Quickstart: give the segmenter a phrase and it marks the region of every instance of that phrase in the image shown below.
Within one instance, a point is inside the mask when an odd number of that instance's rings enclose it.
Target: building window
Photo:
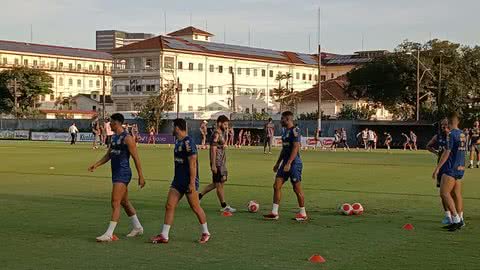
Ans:
[[[50,97],[50,101],[54,101],[55,98],[53,93],[52,95],[51,93]]]
[[[334,76],[334,73],[331,73],[331,77],[333,80]]]
[[[164,57],[164,62],[163,64],[164,68],[170,69],[174,69],[174,61],[175,61],[174,57]]]
[[[97,80],[96,82],[96,86],[97,88],[100,87],[100,80]]]
[[[95,105],[92,106],[92,111],[96,111],[96,109],[97,109]]]
[[[312,81],[312,74],[309,74],[309,81]]]
[[[59,86],[63,86],[63,78],[61,77],[59,78],[58,79],[58,84]]]
[[[100,66],[98,65],[96,65],[96,71],[100,71]]]
[[[14,61],[14,65],[19,65],[19,59],[15,58]]]
[[[203,109],[203,107],[202,106],[198,106],[197,109],[198,111],[202,111]]]
[[[223,95],[223,87],[222,86],[218,86],[218,94]]]
[[[297,72],[296,74],[296,78],[297,80],[300,79],[300,73]]]
[[[253,75],[256,77],[258,74],[257,69],[253,69]]]
[[[198,64],[198,69],[199,71],[203,71],[203,64],[201,63]]]
[[[81,87],[82,83],[82,81],[81,80],[77,80],[77,87]]]
[[[194,64],[193,63],[189,63],[188,69],[192,71],[193,71],[194,68]]]
[[[304,72],[302,75],[302,80],[306,81],[304,80],[306,80],[306,75]]]
[[[238,67],[237,70],[237,74],[240,75],[242,74],[242,68]]]
[[[92,88],[93,88],[93,80],[89,80],[89,87]]]
[[[68,81],[69,86],[73,86],[73,79],[70,78]]]
[[[4,58],[3,57],[2,62],[5,66],[8,62],[8,59],[7,58]]]
[[[273,70],[270,70],[269,73],[269,77],[273,77],[274,75],[274,74]]]
[[[146,91],[149,92],[153,92],[157,89],[155,89],[155,85],[146,85]]]
[[[73,64],[71,62],[69,65],[69,70],[73,70]]]
[[[214,72],[214,68],[215,70],[214,65],[209,65],[209,70],[210,72]]]
[[[80,71],[82,67],[81,68],[81,64],[77,64],[77,70]]]
[[[198,39],[198,35],[196,33],[194,36],[195,39]]]
[[[218,68],[218,72],[221,73],[223,73],[223,66],[219,66]]]
[[[194,88],[193,90],[194,86],[193,84],[189,84],[188,89],[187,87],[187,92],[193,92]]]
[[[326,79],[326,75],[321,75],[321,81],[325,81]]]
[[[229,74],[232,74],[233,72],[233,68],[231,65],[229,68]]]
[[[265,77],[266,75],[266,70],[264,69],[262,69],[261,72],[262,77]]]
[[[45,95],[41,95],[40,98],[40,99],[43,103],[45,100]]]
[[[38,66],[38,61],[36,60],[33,61],[33,66],[36,67]],[[44,96],[43,98],[45,98]]]
[[[250,70],[251,69],[247,68],[244,70],[246,71],[246,75],[249,76],[250,76]]]
[[[183,62],[179,61],[177,65],[178,69],[181,70],[183,69]]]
[[[208,41],[209,39],[209,37],[207,36],[205,36],[205,40]]]
[[[208,89],[208,93],[213,94],[214,92],[214,87],[213,86],[209,86]]]
[[[314,77],[314,80],[318,82],[318,76],[317,73]]]
[[[24,59],[24,66],[28,66],[28,59]]]
[[[89,65],[89,71],[92,71],[93,70],[93,66],[91,65]]]
[[[203,85],[202,84],[198,84],[198,90],[197,88],[198,92],[199,93],[201,93],[199,94],[203,93]]]
[[[146,68],[148,69],[153,67],[153,60],[151,59],[146,59],[145,65],[145,69]]]
[[[188,106],[188,111],[193,111],[193,106]]]

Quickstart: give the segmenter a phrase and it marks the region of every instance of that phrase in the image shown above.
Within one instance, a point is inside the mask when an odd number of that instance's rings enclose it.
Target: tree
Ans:
[[[15,98],[13,83],[16,79],[17,87],[16,86],[17,103],[17,117],[30,117],[37,114],[37,108],[39,104],[39,97],[43,95],[47,95],[52,93],[52,87],[53,79],[49,74],[39,70],[23,67],[15,67],[15,68],[4,70],[0,72],[0,112],[12,114],[14,112]]]
[[[344,120],[370,120],[370,118],[374,115],[376,111],[368,106],[369,105],[358,107],[360,108],[355,108],[354,109],[352,105],[344,105],[338,114],[337,119]]]
[[[374,59],[373,61],[353,70],[347,74],[349,81],[347,92],[351,96],[359,98],[366,98],[371,101],[378,102],[382,104],[393,113],[395,118],[406,120],[413,119],[416,110],[417,72],[417,51],[420,50],[420,59],[422,63],[420,71],[421,78],[420,91],[421,112],[427,112],[420,115],[423,119],[443,117],[448,111],[456,110],[462,112],[465,108],[467,98],[478,97],[480,92],[480,49],[476,47],[471,48],[447,41],[441,41],[436,39],[423,44],[406,41],[399,45],[394,52]]]
[[[172,84],[165,87],[160,91],[158,95],[153,95],[148,98],[144,104],[142,104],[139,112],[138,117],[146,121],[149,128],[154,127],[158,132],[162,119],[164,111],[165,112],[173,110],[175,103],[175,88],[173,84]]]
[[[283,74],[282,73],[278,73],[275,79],[279,83],[278,87],[273,89],[273,95],[276,99],[276,101],[280,103],[280,110],[284,110],[286,109],[293,110],[298,100],[298,98],[294,93],[294,89],[289,87],[289,82],[292,77],[293,76],[289,73]],[[286,79],[286,83],[284,87],[282,83]]]

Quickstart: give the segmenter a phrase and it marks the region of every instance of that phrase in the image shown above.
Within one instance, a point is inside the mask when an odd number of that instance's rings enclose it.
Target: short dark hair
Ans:
[[[282,117],[292,117],[295,115],[290,111],[285,111],[282,113]]]
[[[272,118],[268,118],[268,120],[269,122],[273,120]]]
[[[450,112],[447,116],[448,120],[450,121],[455,118],[460,119],[460,117],[459,113],[455,112],[457,111],[454,111]]]
[[[217,123],[220,123],[229,122],[228,116],[227,118],[225,115],[220,115],[217,119]]]
[[[124,123],[125,119],[123,115],[119,113],[115,113],[111,115],[110,118],[112,121],[116,121],[122,124]]]
[[[186,131],[186,127],[187,125],[185,119],[178,118],[173,121],[174,127],[178,127],[180,130],[185,131]]]

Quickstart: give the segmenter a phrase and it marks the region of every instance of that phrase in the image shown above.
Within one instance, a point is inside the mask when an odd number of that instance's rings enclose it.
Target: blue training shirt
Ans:
[[[299,130],[296,126],[291,128],[285,128],[282,133],[282,147],[281,156],[284,163],[288,161],[293,150],[294,143],[296,142],[300,143],[301,141],[301,135]],[[296,157],[294,161],[293,160],[294,163],[301,162],[300,153],[298,152]]]
[[[110,156],[111,164],[112,180],[117,181],[115,180],[129,181],[131,180],[132,174],[129,161],[130,157],[130,153],[127,144],[125,143],[125,139],[129,134],[125,131],[118,135],[114,134],[112,137],[112,141],[110,147]]]
[[[174,154],[174,160],[175,170],[174,181],[189,182],[190,180],[190,166],[188,158],[193,155],[197,155],[198,151],[195,143],[191,137],[187,136],[181,140],[177,140],[175,143]],[[200,180],[199,179],[198,168],[198,158],[197,160],[197,166],[196,181]]]
[[[451,151],[447,161],[444,165],[448,171],[461,172],[463,173],[465,164],[465,156],[467,148],[466,145],[466,137],[464,133],[459,129],[454,129],[450,131],[447,137],[447,149]]]

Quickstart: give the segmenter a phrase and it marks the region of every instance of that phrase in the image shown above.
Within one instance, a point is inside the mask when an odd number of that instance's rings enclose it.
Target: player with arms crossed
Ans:
[[[210,143],[210,164],[212,175],[212,183],[205,187],[203,191],[199,195],[200,201],[206,194],[216,188],[218,198],[220,202],[222,208],[219,210],[222,212],[229,212],[233,213],[236,212],[236,209],[232,208],[225,202],[224,185],[228,177],[228,173],[226,165],[226,133],[228,130],[229,123],[229,119],[224,115],[220,115],[217,119],[216,129],[212,135]]]
[[[202,229],[202,234],[199,243],[203,244],[209,241],[210,237],[207,224],[206,216],[204,210],[201,208],[197,191],[199,186],[198,165],[198,151],[195,143],[187,133],[186,121],[183,119],[174,119],[173,133],[176,138],[174,150],[174,160],[175,174],[168,194],[164,222],[161,234],[151,238],[151,242],[155,244],[160,243],[165,244],[169,242],[169,232],[174,219],[175,210],[180,200],[185,195],[191,208],[197,217]]]
[[[458,129],[459,119],[459,115],[455,112],[450,114],[448,118],[450,131],[447,137],[447,146],[445,150],[441,155],[440,160],[435,169],[432,176],[435,180],[441,173],[441,178],[440,193],[443,201],[452,215],[452,224],[446,226],[444,227],[450,231],[456,231],[465,225],[463,219],[463,209],[462,186],[461,178],[463,178],[465,169],[465,156],[467,148],[466,142],[466,138],[462,131]],[[455,195],[456,201],[452,198],[452,191]]]
[[[434,154],[438,157],[437,160],[437,165],[440,160],[440,158],[445,150],[447,146],[447,137],[450,131],[448,125],[448,119],[446,118],[440,122],[440,127],[436,135],[435,134],[428,143],[426,147],[428,151]],[[452,218],[451,213],[445,204],[442,199],[442,205],[445,212],[445,216],[443,220],[442,219],[442,224],[452,224]],[[440,188],[441,180],[443,173],[441,170],[437,176],[436,183],[437,188]],[[455,194],[456,193],[452,193],[452,197],[456,200]]]
[[[301,182],[303,164],[299,154],[301,137],[298,128],[295,127],[293,119],[294,115],[289,111],[282,112],[281,120],[281,124],[284,129],[282,136],[282,149],[278,159],[272,170],[277,174],[273,185],[274,191],[272,213],[263,216],[268,220],[277,220],[279,217],[279,205],[281,198],[281,190],[284,183],[290,179],[299,204],[300,211],[296,215],[295,219],[298,221],[304,221],[308,219],[304,204],[304,194],[302,189]]]
[[[274,124],[272,118],[269,118],[267,123],[266,123],[264,127],[265,133],[264,150],[264,154],[267,154],[267,145],[268,147],[268,154],[271,154],[271,147],[273,142],[274,132],[274,128],[275,130]]]
[[[470,152],[470,162],[468,168],[472,168],[474,167],[474,163],[475,155],[477,159],[476,168],[480,168],[480,128],[479,121],[475,121],[473,127],[470,131],[470,144],[469,148]]]
[[[126,237],[135,237],[143,234],[143,228],[136,214],[136,210],[130,202],[128,198],[128,185],[132,177],[132,173],[129,162],[130,156],[133,158],[138,175],[138,184],[141,189],[145,186],[145,182],[137,150],[135,141],[122,126],[124,121],[123,115],[116,113],[111,116],[111,127],[114,133],[110,147],[104,157],[97,162],[90,166],[88,170],[92,172],[97,168],[111,160],[112,181],[113,185],[111,198],[112,212],[111,220],[107,230],[104,234],[95,239],[99,242],[109,242],[119,240],[113,233],[120,218],[120,210],[122,206],[130,219],[133,227],[132,231]]]

